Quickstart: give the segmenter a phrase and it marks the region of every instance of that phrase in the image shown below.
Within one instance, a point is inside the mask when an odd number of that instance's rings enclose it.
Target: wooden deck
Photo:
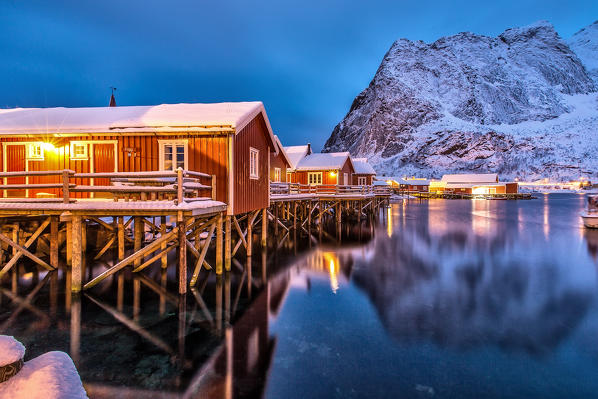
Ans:
[[[482,199],[505,200],[526,200],[535,198],[529,193],[520,193],[498,194],[477,194],[455,193],[445,193],[423,192],[415,192],[407,194],[418,198],[425,199]]]

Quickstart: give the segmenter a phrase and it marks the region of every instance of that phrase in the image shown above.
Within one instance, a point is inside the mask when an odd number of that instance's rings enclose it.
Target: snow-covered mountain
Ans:
[[[510,29],[495,38],[468,33],[442,38],[431,44],[400,39],[391,46],[369,86],[356,97],[347,115],[335,128],[323,151],[348,151],[357,156],[367,156],[380,174],[437,177],[446,172],[471,171],[498,171],[502,179],[551,177],[564,180],[586,175],[598,178],[598,83],[594,82],[588,72],[596,58],[592,55],[597,46],[596,23],[578,33],[569,42],[581,55],[576,55],[548,22],[542,21],[523,28]]]
[[[598,21],[596,21],[588,27],[582,29],[567,40],[568,45],[577,55],[594,81],[597,86],[598,84]]]

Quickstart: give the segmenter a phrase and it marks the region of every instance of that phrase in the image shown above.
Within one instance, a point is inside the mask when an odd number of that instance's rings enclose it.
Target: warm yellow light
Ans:
[[[337,173],[333,171],[332,171],[329,173],[331,177],[336,177]]]
[[[43,142],[42,145],[43,150],[46,151],[55,151],[56,149],[54,145],[52,143],[48,142]]]
[[[339,287],[339,285],[338,280],[336,275],[337,273],[335,265],[335,264],[332,258],[331,260],[330,258],[329,265],[330,285],[333,292],[334,293],[336,293]]]

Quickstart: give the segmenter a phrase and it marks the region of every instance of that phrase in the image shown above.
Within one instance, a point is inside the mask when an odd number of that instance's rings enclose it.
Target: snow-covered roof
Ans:
[[[425,185],[426,186],[430,184],[430,181],[427,179],[419,179],[421,178],[413,179],[406,179],[401,177],[389,176],[381,176],[377,179],[386,181],[390,180],[398,184],[410,185],[417,186],[421,186]]]
[[[141,131],[185,130],[193,130],[192,128],[229,128],[238,132],[259,114],[263,115],[268,130],[274,143],[272,130],[262,102],[231,102],[227,103],[164,104],[149,106],[90,107],[84,108],[26,108],[0,109],[0,135],[91,133],[104,133],[117,134],[118,132]]]
[[[443,187],[448,188],[469,188],[482,187],[480,186],[487,187],[502,187],[506,185],[506,183],[500,183],[493,182],[489,183],[448,183]]]
[[[303,157],[299,162],[295,170],[301,170],[305,171],[310,170],[334,170],[341,169],[347,160],[352,164],[349,152],[338,152],[336,153],[316,153]]]
[[[282,145],[280,140],[278,136],[276,135],[274,135],[276,147],[276,153],[281,155],[285,160],[290,167],[291,163],[287,154],[283,146]]]
[[[498,175],[495,173],[488,174],[447,174],[443,175],[441,181],[447,183],[461,183],[465,184],[482,183],[494,183],[498,182]]]
[[[352,158],[353,163],[356,175],[357,174],[363,174],[374,175],[377,173],[374,169],[369,163],[367,159],[368,158]]]
[[[302,145],[300,146],[291,146],[283,147],[286,153],[290,163],[291,169],[295,169],[301,159],[308,155],[310,147],[309,145]]]

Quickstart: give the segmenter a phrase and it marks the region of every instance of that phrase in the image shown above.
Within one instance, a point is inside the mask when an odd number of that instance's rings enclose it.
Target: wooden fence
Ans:
[[[271,195],[297,195],[301,194],[310,195],[363,195],[391,195],[391,187],[386,185],[309,185],[297,183],[275,182],[271,182],[270,185]]]
[[[16,172],[0,172],[0,177],[5,184],[1,186],[5,197],[19,200],[19,197],[8,197],[7,192],[13,190],[59,189],[61,197],[55,198],[65,203],[71,202],[71,194],[77,192],[94,194],[107,193],[111,195],[114,200],[123,199],[155,200],[172,199],[177,203],[202,198],[200,192],[210,191],[211,199],[216,199],[216,176],[198,172],[186,170],[180,168],[174,171],[126,172],[96,173],[77,173],[72,170],[36,171]],[[8,178],[23,177],[41,177],[39,176],[59,177],[61,182],[33,184],[6,184]],[[92,182],[96,179],[109,179],[111,185],[76,184],[74,179],[88,179]],[[201,183],[201,179],[210,179],[210,185]],[[38,198],[39,202],[52,200],[47,198]]]

